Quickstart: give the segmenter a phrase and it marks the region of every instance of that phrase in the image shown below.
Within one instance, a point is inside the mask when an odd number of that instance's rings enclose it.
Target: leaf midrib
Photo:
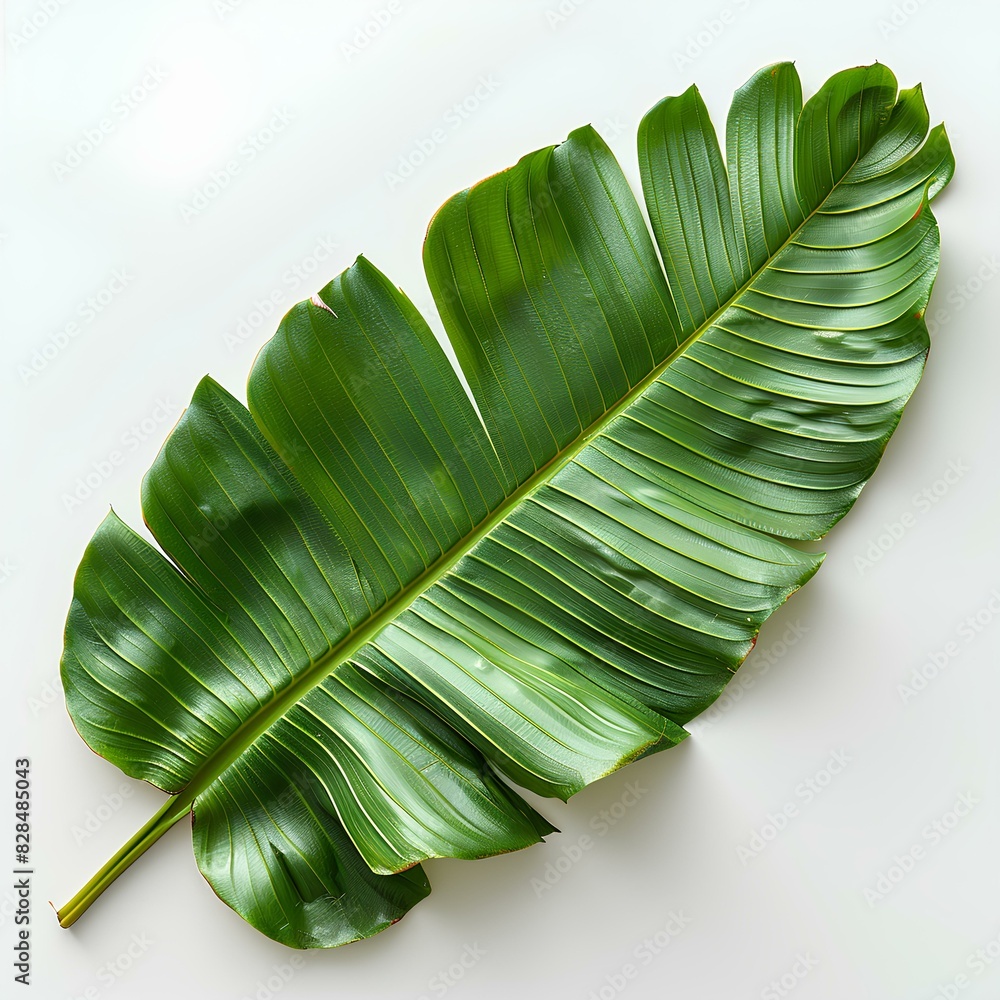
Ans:
[[[817,205],[768,258],[741,286],[644,378],[633,386],[618,402],[537,470],[481,523],[396,594],[361,626],[351,632],[242,724],[208,757],[182,790],[176,793],[170,804],[171,819],[175,822],[184,816],[200,794],[240,759],[251,745],[306,695],[398,617],[511,514],[531,494],[549,481],[634,402],[695,342],[711,329],[717,320],[734,305],[795,240],[847,177],[862,155],[861,151]]]

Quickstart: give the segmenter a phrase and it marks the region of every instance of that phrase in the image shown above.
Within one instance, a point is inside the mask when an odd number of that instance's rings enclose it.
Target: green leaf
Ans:
[[[618,767],[684,739],[683,724],[712,703],[748,653],[764,620],[817,570],[822,557],[794,543],[819,538],[848,511],[876,466],[922,370],[929,343],[923,315],[940,258],[937,227],[928,204],[953,175],[953,159],[943,128],[931,130],[920,87],[901,91],[881,64],[838,73],[804,106],[793,65],[765,67],[738,91],[728,116],[725,155],[696,88],[657,104],[639,125],[639,166],[652,235],[615,159],[593,128],[583,128],[447,201],[431,223],[423,250],[430,287],[476,404],[469,399],[427,324],[403,293],[364,258],[289,313],[258,357],[248,383],[249,409],[206,377],[143,482],[143,515],[163,554],[110,514],[95,535],[78,570],[62,665],[68,710],[85,741],[124,771],[172,793],[165,806],[58,914],[67,926],[172,824],[193,811],[195,858],[218,895],[262,932],[293,947],[327,947],[370,935],[395,921],[430,890],[418,864],[430,857],[476,858],[526,847],[554,831],[510,786],[564,798]]]

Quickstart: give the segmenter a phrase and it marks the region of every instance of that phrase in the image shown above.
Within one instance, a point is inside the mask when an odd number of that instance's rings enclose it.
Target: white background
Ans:
[[[629,999],[779,997],[793,981],[796,1000],[996,997],[1000,963],[977,973],[966,958],[1000,939],[997,678],[996,567],[998,242],[996,5],[983,2],[707,0],[674,4],[595,0],[531,3],[402,1],[365,47],[348,48],[383,1],[63,2],[30,39],[22,21],[43,8],[35,1],[7,3],[0,224],[4,505],[0,538],[4,727],[0,788],[12,788],[14,756],[32,757],[34,790],[33,995],[37,997],[380,997],[608,997],[624,964],[641,966],[623,992]],[[697,81],[719,125],[732,92],[761,64],[794,58],[808,96],[834,70],[879,58],[908,86],[922,80],[934,120],[947,119],[959,173],[937,205],[944,259],[931,306],[934,345],[926,374],[872,484],[825,545],[830,555],[818,576],[771,620],[734,686],[741,700],[692,725],[693,739],[541,810],[565,831],[542,846],[489,861],[428,863],[434,894],[377,938],[284,966],[297,954],[265,939],[219,902],[198,873],[183,822],[128,872],[71,931],[60,930],[46,900],[62,904],[163,801],[158,790],[126,779],[79,741],[63,708],[56,672],[75,565],[108,504],[137,526],[139,481],[200,376],[207,371],[236,393],[278,316],[250,325],[256,301],[275,295],[284,311],[364,253],[425,307],[420,242],[431,213],[448,195],[590,120],[607,138],[635,183],[634,128],[652,103]],[[950,641],[958,655],[905,704],[898,687]],[[691,921],[651,963],[634,952],[674,910]],[[241,165],[224,190],[186,222],[181,209],[232,159]],[[446,138],[401,184],[386,177],[439,127]],[[239,150],[278,110],[292,120],[253,160]],[[10,892],[0,888],[3,996],[12,978]],[[68,171],[55,168],[102,118],[112,123],[98,147]],[[923,853],[882,900],[864,896],[914,845]],[[119,270],[129,282],[90,323],[78,311]],[[738,853],[786,805],[794,816],[754,857]],[[800,783],[821,773],[834,751],[851,759],[811,802]],[[28,378],[22,369],[74,319],[78,333]],[[637,781],[642,793],[603,836],[599,818]],[[119,98],[153,70],[162,78],[124,117]],[[593,843],[550,885],[541,881],[585,833]],[[480,106],[463,118],[448,112],[482,81]],[[963,793],[977,804],[950,830],[949,811]],[[465,957],[469,966],[451,987],[435,977]],[[92,494],[72,503],[77,481],[98,472]],[[0,810],[0,844],[12,839],[13,817]],[[324,240],[337,244],[317,269],[313,251]],[[982,623],[966,642],[962,621],[979,613]]]

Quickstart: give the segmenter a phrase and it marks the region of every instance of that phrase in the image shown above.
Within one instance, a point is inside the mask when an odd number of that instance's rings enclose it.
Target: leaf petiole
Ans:
[[[188,794],[181,793],[170,798],[61,909],[57,910],[57,917],[60,925],[65,928],[72,925],[120,875],[174,825],[191,811],[192,801]]]

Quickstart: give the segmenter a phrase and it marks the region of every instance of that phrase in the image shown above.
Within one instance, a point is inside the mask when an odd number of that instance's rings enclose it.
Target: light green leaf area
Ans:
[[[696,88],[654,106],[638,129],[639,165],[651,232],[614,156],[589,126],[450,199],[431,222],[424,251],[428,281],[477,408],[412,302],[364,258],[288,313],[249,375],[248,408],[206,377],[143,482],[143,515],[163,554],[111,514],[98,529],[77,572],[62,668],[69,712],[86,743],[125,772],[172,793],[162,810],[59,914],[66,925],[173,823],[193,811],[196,861],[218,896],[264,933],[292,947],[328,947],[368,936],[396,921],[430,890],[418,864],[429,857],[478,858],[527,847],[554,830],[513,788],[564,798],[632,760],[680,742],[684,724],[713,702],[746,656],[764,620],[816,571],[822,558],[794,542],[820,538],[851,506],[875,468],[922,370],[929,343],[922,317],[940,258],[937,226],[927,203],[951,178],[954,163],[943,128],[931,130],[920,88],[901,91],[881,64],[837,73],[803,108],[799,79],[791,63],[761,69],[734,97],[723,149]]]

